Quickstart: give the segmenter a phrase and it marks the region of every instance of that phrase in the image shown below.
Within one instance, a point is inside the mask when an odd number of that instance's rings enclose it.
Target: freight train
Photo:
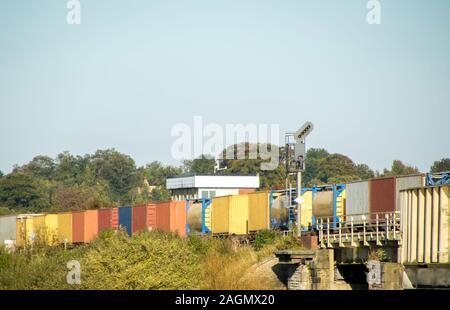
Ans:
[[[275,229],[287,231],[292,230],[296,215],[296,206],[293,199],[296,195],[295,190],[267,191],[237,195],[182,201],[172,201],[114,208],[68,212],[53,214],[25,214],[0,217],[0,244],[14,245],[21,247],[40,242],[51,245],[64,243],[69,244],[89,243],[104,230],[116,230],[121,228],[131,235],[144,231],[156,230],[175,233],[182,237],[191,234],[222,236],[236,235],[241,236],[251,235],[262,230]],[[400,212],[402,208],[401,192],[408,189],[429,186],[441,187],[450,181],[448,174],[438,176],[419,174],[399,177],[382,178],[350,183],[303,188],[301,195],[303,199],[301,206],[301,229],[305,231],[317,230],[318,218],[323,225],[324,219],[334,227],[350,222],[355,223],[362,217],[371,214],[387,212]]]

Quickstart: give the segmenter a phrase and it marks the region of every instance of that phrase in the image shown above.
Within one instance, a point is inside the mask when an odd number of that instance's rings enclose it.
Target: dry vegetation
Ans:
[[[284,237],[274,232],[262,232],[257,236],[254,245],[241,245],[231,240],[192,236],[188,238],[180,238],[175,235],[157,232],[145,233],[130,238],[124,232],[105,232],[93,243],[72,248],[36,246],[32,249],[21,249],[9,254],[4,249],[0,249],[0,289],[176,289],[278,289],[283,288],[271,273],[269,261],[276,249],[297,247],[298,243],[291,237]],[[81,263],[81,285],[70,285],[66,283],[67,262],[75,259]]]

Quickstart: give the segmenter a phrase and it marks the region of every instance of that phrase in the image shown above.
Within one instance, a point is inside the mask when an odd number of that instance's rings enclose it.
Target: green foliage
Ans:
[[[244,150],[244,159],[223,159],[220,165],[228,168],[220,172],[223,174],[239,174],[244,175],[255,174],[259,174],[261,187],[263,189],[279,189],[284,188],[285,184],[286,173],[285,166],[280,162],[276,169],[270,170],[261,170],[262,163],[267,163],[271,160],[261,158],[260,153],[258,153],[256,159],[250,159],[250,154],[252,149],[262,151],[272,152],[272,148],[278,148],[274,145],[260,144],[253,144],[246,143],[239,146]],[[222,157],[226,158],[227,150],[234,155],[234,158],[238,158],[238,149],[237,144],[233,146],[229,147],[223,151],[224,156]]]
[[[201,155],[200,157],[193,160],[184,160],[183,162],[184,170],[189,173],[198,174],[210,174],[214,173],[215,161],[213,157],[209,155]]]
[[[194,253],[185,240],[170,234],[154,232],[144,233],[130,238],[123,233],[113,237],[98,240],[85,252],[81,262],[83,268],[82,287],[88,289],[192,289],[197,287],[200,273],[199,262],[199,257]]]
[[[3,178],[4,175],[2,171],[0,169],[0,179]]]
[[[322,183],[317,177],[319,173],[319,167],[320,161],[330,155],[325,149],[316,148],[312,148],[307,150],[305,161],[305,171],[302,176],[303,185],[304,184],[307,186],[319,185],[318,182]]]
[[[165,186],[167,178],[174,177],[182,174],[182,168],[171,166],[163,166],[159,161],[153,161],[145,166],[144,171],[146,179],[147,178],[149,185],[154,186]]]
[[[391,170],[385,169],[384,170],[382,176],[393,176],[406,175],[419,173],[418,167],[414,167],[403,164],[400,160],[394,160],[392,164]]]
[[[359,179],[365,180],[374,178],[375,177],[375,173],[374,172],[368,165],[364,164],[359,164],[357,165],[356,166],[356,173]]]
[[[113,149],[107,150],[99,150],[91,157],[91,161],[96,179],[102,179],[108,182],[110,190],[110,194],[113,200],[123,204],[131,201],[130,192],[132,189],[142,184],[142,180],[136,168],[135,162],[130,156],[122,154]]]
[[[255,237],[254,246],[256,250],[260,250],[261,249],[265,246],[269,244],[273,244],[276,238],[278,233],[276,231],[272,230],[264,230],[258,232]]]
[[[330,183],[331,180],[339,180],[339,181],[350,178],[357,175],[355,163],[351,159],[346,156],[339,154],[332,154],[320,160],[319,165],[319,169],[317,177],[324,183]]]
[[[39,179],[21,172],[14,172],[5,177],[0,180],[0,204],[10,209],[17,208],[21,208],[31,212],[38,212],[47,209],[50,205],[48,197],[45,191],[45,184]]]
[[[440,160],[434,162],[430,169],[432,173],[445,172],[450,171],[450,158],[444,158]]]
[[[153,202],[157,202],[170,200],[171,196],[170,192],[164,187],[162,187],[164,186],[154,187],[150,194],[150,200]]]

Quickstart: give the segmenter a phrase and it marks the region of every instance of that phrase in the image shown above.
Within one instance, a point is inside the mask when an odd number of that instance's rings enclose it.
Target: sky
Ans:
[[[66,20],[68,12],[66,0],[0,0],[0,170],[9,173],[14,164],[23,164],[40,154],[54,157],[64,151],[81,155],[94,152],[98,149],[114,148],[133,157],[139,166],[157,160],[167,164],[180,164],[171,154],[173,126],[182,122],[192,127],[195,115],[201,116],[204,123],[280,124],[280,142],[285,132],[296,130],[306,121],[314,122],[315,129],[307,138],[307,147],[318,147],[349,156],[357,163],[365,163],[377,170],[389,167],[395,158],[426,171],[435,160],[450,156],[449,121],[450,107],[450,0],[381,0],[381,25],[369,25],[366,20],[367,0],[184,0],[81,0],[81,25],[69,25]]]

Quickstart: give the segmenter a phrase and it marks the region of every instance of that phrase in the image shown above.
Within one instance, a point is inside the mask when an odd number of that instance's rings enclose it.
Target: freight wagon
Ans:
[[[288,209],[280,200],[281,195],[271,192],[257,192],[243,195],[237,195],[217,197],[212,199],[201,199],[187,200],[187,233],[198,234],[229,235],[243,235],[252,234],[258,231],[272,229],[287,228],[288,218]]]

